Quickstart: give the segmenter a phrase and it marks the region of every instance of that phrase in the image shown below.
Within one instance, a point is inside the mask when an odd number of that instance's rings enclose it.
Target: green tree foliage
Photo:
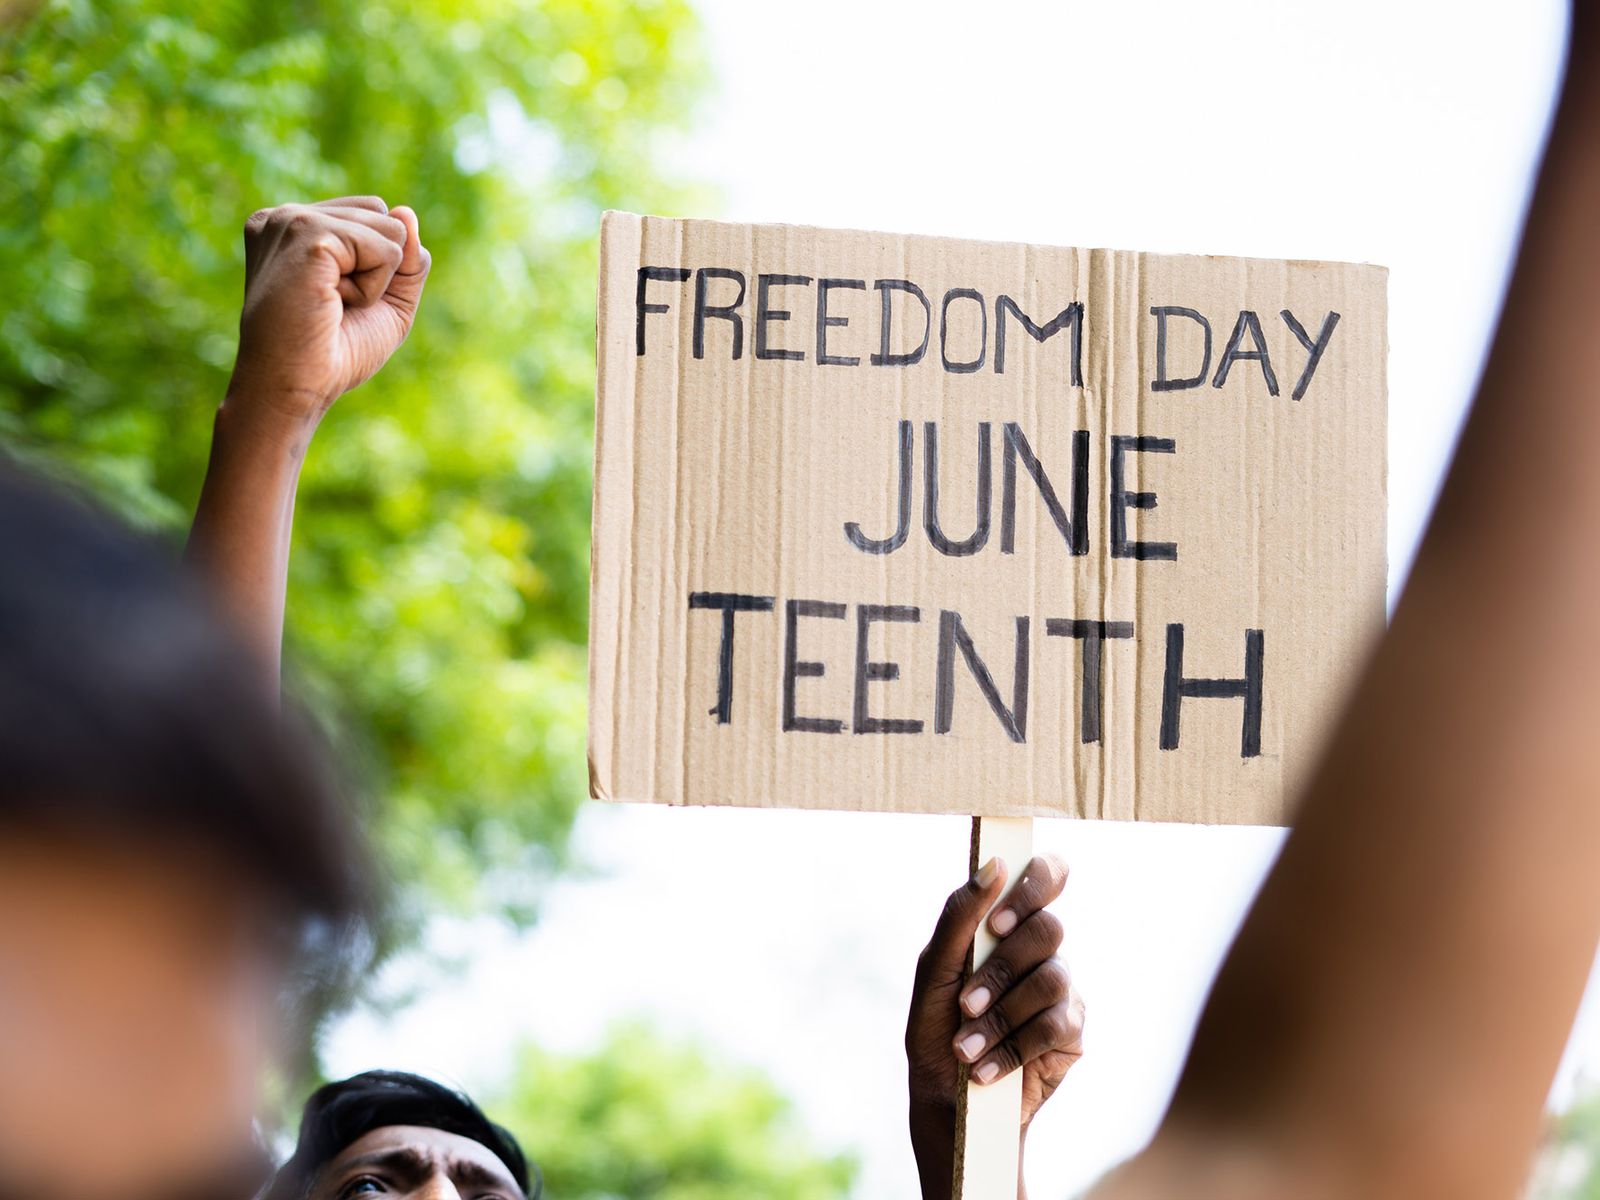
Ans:
[[[829,1200],[848,1194],[857,1167],[849,1156],[822,1158],[797,1129],[785,1101],[758,1075],[737,1073],[714,1063],[693,1047],[668,1044],[641,1028],[620,1029],[593,1055],[565,1059],[528,1048],[521,1053],[512,1089],[488,1105],[491,1112],[516,1133],[544,1171],[549,1195],[556,1200]]]
[[[180,536],[199,488],[214,407],[223,394],[235,347],[244,218],[261,205],[361,192],[415,207],[435,265],[412,339],[380,376],[340,402],[318,433],[300,490],[288,633],[302,685],[325,714],[339,717],[378,802],[377,823],[412,928],[441,907],[522,909],[561,856],[577,804],[585,794],[583,731],[595,236],[603,207],[672,208],[688,199],[658,169],[701,89],[700,38],[686,0],[215,0],[175,8],[158,0],[0,0],[0,442],[12,453],[90,484],[136,522]],[[589,1059],[565,1061],[527,1051],[508,1106],[563,1197],[809,1198],[840,1195],[852,1174],[848,1162],[811,1157],[771,1087],[633,1031]]]
[[[176,8],[157,0],[61,0],[0,9],[0,437],[13,451],[88,481],[138,522],[176,533],[184,526],[201,479],[213,408],[224,390],[236,342],[243,218],[262,205],[360,192],[415,206],[436,261],[415,333],[392,365],[338,405],[317,437],[302,484],[290,595],[290,648],[304,688],[322,709],[350,717],[347,752],[361,764],[381,805],[376,823],[413,918],[439,903],[522,908],[560,857],[577,803],[585,794],[583,731],[595,232],[603,207],[673,208],[682,195],[659,182],[662,148],[691,112],[703,71],[698,29],[684,0],[219,0]]]
[[[1556,1121],[1550,1140],[1541,1156],[1535,1172],[1535,1183],[1528,1200],[1600,1200],[1600,1089],[1592,1088],[1584,1094]]]

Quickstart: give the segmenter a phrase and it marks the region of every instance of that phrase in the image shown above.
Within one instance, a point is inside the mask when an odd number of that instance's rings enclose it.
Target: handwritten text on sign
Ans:
[[[1383,609],[1383,272],[1371,267],[1119,254],[822,231],[647,220],[608,216],[602,270],[591,732],[591,772],[598,795],[666,801],[1249,821],[1281,820],[1285,781]]]

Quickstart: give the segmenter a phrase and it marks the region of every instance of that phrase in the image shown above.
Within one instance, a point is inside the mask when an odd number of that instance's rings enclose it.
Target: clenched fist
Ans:
[[[408,206],[390,208],[378,197],[354,196],[307,204],[287,204],[255,212],[245,224],[246,276],[239,351],[229,392],[278,409],[279,414],[314,424],[341,394],[370,378],[399,346],[411,328],[432,259],[420,240],[417,216]]]

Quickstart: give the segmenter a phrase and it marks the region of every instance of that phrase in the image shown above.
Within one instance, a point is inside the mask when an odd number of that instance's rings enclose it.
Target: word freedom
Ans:
[[[869,291],[865,278],[816,278],[802,274],[758,273],[752,310],[754,359],[765,361],[811,361],[824,366],[909,367],[925,361],[933,338],[934,304],[920,285],[906,279],[875,279],[870,289],[878,295],[877,339],[859,337],[851,328],[867,322],[850,318],[850,293]],[[994,373],[1006,372],[1009,330],[1014,326],[1041,344],[1065,332],[1071,384],[1083,385],[1084,304],[1075,300],[1042,323],[1029,315],[1013,297],[1002,293],[994,300],[992,339],[990,305],[981,291],[966,286],[946,289],[938,305],[939,363],[948,374],[972,374],[991,363]],[[1239,310],[1213,372],[1215,329],[1211,319],[1192,307],[1159,304],[1148,309],[1154,323],[1156,368],[1152,391],[1184,391],[1208,385],[1221,389],[1238,363],[1253,363],[1269,396],[1279,396],[1281,387],[1259,314],[1252,309]],[[678,297],[693,279],[691,346],[694,359],[707,357],[708,322],[718,322],[731,361],[744,358],[748,285],[745,273],[734,268],[641,266],[637,271],[635,306],[636,356],[647,355],[649,317],[672,312],[670,285],[677,285]],[[1277,315],[1304,353],[1290,396],[1295,402],[1304,399],[1340,319],[1338,311],[1327,312],[1315,337],[1287,307]],[[1200,353],[1178,366],[1169,360],[1169,328],[1174,320],[1193,327],[1200,340]],[[783,337],[802,301],[798,288],[814,291],[812,338]],[[895,342],[896,312],[920,313],[920,331]],[[866,300],[856,300],[857,317]]]

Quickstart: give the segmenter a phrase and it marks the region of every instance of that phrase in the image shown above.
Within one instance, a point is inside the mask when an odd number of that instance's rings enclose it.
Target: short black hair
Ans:
[[[341,960],[369,925],[372,874],[349,793],[308,724],[282,712],[267,676],[220,615],[203,585],[185,571],[172,545],[132,531],[81,494],[33,476],[0,456],[0,830],[30,827],[119,838],[131,844],[188,845],[213,855],[274,898],[288,947],[324,960],[336,947]]]
[[[517,1139],[507,1130],[491,1121],[466,1094],[422,1076],[397,1071],[371,1071],[318,1088],[304,1107],[295,1153],[282,1167],[264,1200],[306,1200],[321,1170],[358,1139],[377,1129],[400,1125],[425,1127],[465,1137],[488,1148],[505,1166],[527,1200],[539,1200],[543,1185],[535,1167],[532,1172]]]

